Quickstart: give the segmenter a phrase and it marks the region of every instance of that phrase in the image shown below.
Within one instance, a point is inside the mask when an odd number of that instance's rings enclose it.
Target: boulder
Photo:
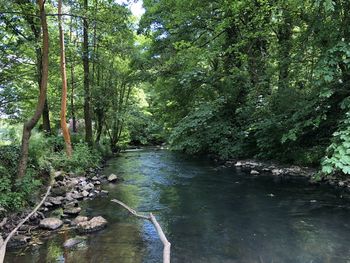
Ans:
[[[114,182],[118,180],[120,178],[116,175],[114,174],[110,174],[112,175],[108,176],[107,180],[110,182]]]
[[[50,217],[52,218],[46,218],[40,221],[40,227],[45,229],[54,230],[59,228],[63,225],[63,221],[57,218]]]
[[[85,197],[89,196],[89,192],[85,190],[81,193],[83,197]]]
[[[77,231],[81,233],[88,233],[97,231],[102,229],[107,225],[107,221],[101,216],[96,216],[98,217],[93,217],[92,219],[88,221],[84,221],[77,224]]]
[[[57,181],[62,181],[64,178],[64,172],[62,171],[55,171],[54,174],[54,179]]]
[[[84,216],[78,216],[70,223],[73,225],[77,225],[79,223],[83,222],[88,221],[88,217]]]
[[[84,239],[80,237],[73,237],[75,238],[71,238],[65,241],[63,245],[66,248],[70,248],[84,241]]]
[[[10,239],[8,244],[7,245],[8,248],[17,248],[21,247],[26,246],[31,239],[31,237],[22,235],[18,235],[14,236]]]
[[[108,195],[109,193],[109,191],[105,190],[101,190],[100,194],[101,192],[101,195]]]
[[[251,170],[250,174],[253,175],[258,175],[261,173],[259,171],[255,170]]]
[[[65,213],[63,214],[72,215],[77,215],[81,212],[81,208],[80,207],[76,207],[70,206],[68,207],[66,207],[63,212]]]

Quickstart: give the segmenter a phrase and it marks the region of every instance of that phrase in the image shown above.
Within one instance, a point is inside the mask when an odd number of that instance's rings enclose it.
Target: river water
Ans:
[[[313,186],[301,179],[281,178],[267,175],[255,177],[234,168],[223,168],[205,158],[197,158],[167,151],[144,150],[124,153],[119,157],[109,161],[104,171],[106,175],[113,173],[120,175],[125,179],[123,183],[103,186],[111,192],[108,198],[99,198],[82,202],[83,214],[90,216],[102,215],[110,222],[107,228],[99,232],[88,235],[84,242],[71,249],[64,249],[62,244],[66,239],[77,235],[72,231],[61,230],[58,235],[48,236],[40,246],[13,251],[7,254],[5,262],[17,263],[42,262],[69,262],[80,263],[91,262],[136,263],[140,262],[149,263],[161,262],[162,245],[152,225],[148,222],[131,217],[123,208],[109,201],[113,198],[117,198],[140,212],[150,212],[154,213],[172,245],[172,262],[183,263],[236,263],[321,262],[350,262],[350,199],[338,191],[327,187]]]

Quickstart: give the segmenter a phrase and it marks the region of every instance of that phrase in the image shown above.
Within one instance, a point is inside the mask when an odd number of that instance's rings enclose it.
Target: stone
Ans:
[[[55,171],[54,173],[54,177],[56,181],[62,181],[64,179],[64,175],[63,171]]]
[[[57,218],[52,217],[50,218],[46,218],[40,221],[40,227],[45,229],[54,230],[59,228],[63,225],[63,221]]]
[[[90,183],[86,184],[86,185],[82,187],[82,190],[90,191],[91,190],[94,188],[94,184]]]
[[[93,182],[94,181],[98,181],[99,180],[97,176],[93,176],[95,177],[92,177]]]
[[[99,181],[95,181],[95,183],[94,181],[95,185],[100,185],[102,183]]]
[[[54,205],[52,203],[48,202],[44,202],[44,206],[47,207],[51,207]]]
[[[110,182],[114,182],[118,180],[119,179],[117,175],[113,174],[109,175],[111,176],[108,176],[107,180]]]
[[[51,191],[51,195],[53,196],[57,196],[55,197],[65,195],[67,190],[66,189],[65,187],[56,187],[58,188],[53,188]]]
[[[97,231],[103,229],[105,226],[106,228],[107,223],[106,219],[105,219],[101,216],[96,216],[98,217],[93,217],[91,220],[78,223],[77,226],[77,231],[81,233],[88,233]]]
[[[77,193],[72,193],[71,197],[78,200],[85,198],[84,197],[81,193],[75,192]]]
[[[84,239],[79,237],[73,237],[75,238],[71,238],[65,241],[63,245],[66,248],[70,248],[84,241]]]
[[[81,193],[83,197],[85,197],[89,196],[89,192],[85,190]]]
[[[243,165],[242,162],[238,161],[239,162],[236,162],[234,166],[237,167],[241,167]]]
[[[100,194],[101,192],[101,195],[108,195],[109,193],[109,191],[105,190],[101,190]]]
[[[79,223],[83,222],[88,221],[88,217],[84,216],[78,216],[70,223],[73,225],[77,225]]]
[[[31,239],[31,237],[22,235],[15,235],[17,236],[13,236],[9,241],[7,245],[8,248],[17,248],[21,247],[26,246]]]
[[[278,176],[282,174],[283,172],[283,170],[279,169],[274,169],[270,172],[272,172],[272,174]]]
[[[71,207],[66,207],[63,212],[65,213],[63,214],[72,215],[77,215],[81,212],[81,208],[80,207],[76,207],[70,206]]]
[[[253,175],[258,175],[261,173],[259,171],[255,170],[251,170],[250,174]]]
[[[65,199],[61,196],[56,196],[58,197],[49,197],[47,198],[47,202],[49,202],[56,206],[60,206],[62,204],[62,200]]]
[[[339,187],[344,187],[345,186],[345,182],[341,181],[339,181],[338,184]]]

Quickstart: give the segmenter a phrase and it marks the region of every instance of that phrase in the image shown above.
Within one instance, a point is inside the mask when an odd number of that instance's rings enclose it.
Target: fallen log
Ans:
[[[6,251],[6,247],[8,242],[12,237],[25,222],[32,216],[36,213],[38,209],[42,206],[45,201],[51,190],[51,185],[50,185],[47,190],[46,193],[39,204],[16,226],[9,234],[5,240],[4,241],[0,235],[0,263],[3,263]]]
[[[159,237],[163,244],[163,263],[170,263],[170,252],[171,244],[167,239],[161,227],[156,219],[152,213],[149,214],[149,216],[144,215],[140,214],[133,209],[128,206],[124,203],[116,199],[112,199],[111,201],[120,205],[127,210],[133,215],[136,217],[143,219],[149,220],[154,226],[156,230]]]

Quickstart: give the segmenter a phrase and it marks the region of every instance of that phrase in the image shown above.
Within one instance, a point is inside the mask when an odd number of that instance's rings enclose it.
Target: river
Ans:
[[[145,150],[126,152],[108,162],[103,172],[107,175],[114,173],[124,177],[124,183],[103,186],[110,193],[108,198],[102,197],[82,202],[83,214],[90,216],[101,215],[110,222],[107,228],[99,232],[88,235],[84,242],[71,249],[64,249],[62,243],[68,238],[77,235],[72,231],[62,231],[58,234],[46,237],[42,245],[9,252],[5,261],[11,263],[56,262],[83,263],[90,262],[137,263],[141,262],[150,263],[161,262],[162,245],[151,223],[131,217],[123,208],[109,201],[113,198],[117,198],[140,212],[150,212],[154,213],[172,245],[172,263],[251,263],[306,262],[310,263],[323,262],[350,262],[350,199],[337,190],[324,186],[314,186],[301,179],[283,178],[266,175],[256,177],[234,168],[223,168],[206,158],[200,157],[193,157],[164,150]]]

